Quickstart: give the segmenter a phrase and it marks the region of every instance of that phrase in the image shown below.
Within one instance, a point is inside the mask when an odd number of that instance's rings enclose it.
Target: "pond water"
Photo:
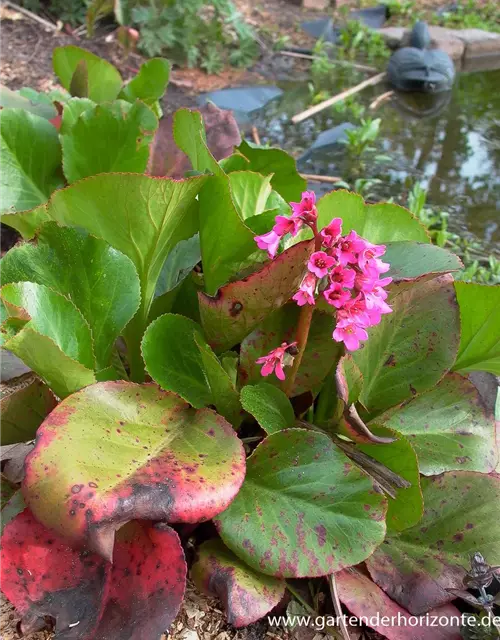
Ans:
[[[366,156],[362,176],[368,178],[379,178],[382,182],[371,189],[377,199],[394,197],[395,201],[406,204],[408,191],[416,181],[428,191],[427,204],[449,213],[449,229],[460,235],[480,241],[486,252],[500,253],[500,70],[458,75],[452,93],[432,99],[401,96],[382,105],[373,113],[367,106],[389,88],[382,85],[369,88],[357,95],[355,109],[365,107],[364,117],[382,118],[380,134],[373,146],[377,148]],[[281,146],[300,158],[321,132],[347,121],[356,124],[360,121],[351,108],[330,108],[297,125],[290,123],[290,117],[311,105],[311,86],[307,79],[301,82],[285,82],[279,86],[285,90],[283,96],[269,104],[259,116],[256,123],[263,143]],[[339,176],[352,184],[352,168],[347,162],[344,145],[338,143],[313,152],[299,161],[299,169],[305,173]],[[349,69],[343,69],[315,84],[315,92],[320,86],[331,96],[367,77]],[[315,184],[319,192],[331,190],[332,186]]]

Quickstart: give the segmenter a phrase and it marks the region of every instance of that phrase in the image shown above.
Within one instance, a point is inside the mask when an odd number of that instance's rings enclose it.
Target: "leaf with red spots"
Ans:
[[[369,626],[390,640],[460,640],[461,636],[458,621],[461,612],[452,605],[445,605],[431,611],[430,616],[443,616],[442,620],[447,620],[444,625],[431,625],[432,617],[427,625],[425,620],[416,626],[410,626],[410,613],[388,597],[382,590],[365,575],[355,568],[349,568],[336,574],[335,579],[340,600],[354,616],[366,618]],[[390,624],[381,624],[382,617],[387,617],[392,620]]]
[[[107,565],[98,555],[72,549],[64,539],[38,522],[29,510],[26,509],[5,526],[1,540],[1,590],[12,603],[22,617],[21,630],[27,632],[43,628],[42,617],[49,616],[55,618],[59,637],[70,639],[86,638],[96,626],[111,565]]]
[[[285,592],[285,581],[255,571],[246,565],[224,545],[218,538],[204,543],[198,549],[198,557],[191,570],[191,577],[198,588],[209,595],[217,596],[224,605],[228,621],[232,625],[236,627],[242,627],[257,621],[277,605],[281,600]]]
[[[140,385],[122,381],[97,383],[67,398],[48,416],[38,431],[35,449],[27,458],[23,492],[26,501],[38,520],[71,540],[84,542],[106,558],[111,559],[115,531],[120,525],[133,519],[143,519],[193,523],[208,520],[227,507],[238,491],[245,474],[244,451],[230,424],[210,409],[195,410],[174,394],[162,391],[155,385]]]
[[[388,531],[394,530],[401,531],[418,523],[422,516],[423,510],[423,501],[420,486],[419,469],[416,455],[409,441],[400,433],[391,429],[370,424],[370,429],[375,436],[395,438],[395,441],[387,444],[358,444],[357,448],[384,465],[410,483],[409,487],[396,489],[396,499],[388,498],[388,508],[386,520]]]
[[[6,526],[1,541],[1,578],[2,590],[23,618],[21,628],[24,633],[45,627],[45,615],[55,619],[57,638],[72,640],[110,640],[117,637],[124,640],[157,639],[166,631],[177,614],[184,594],[186,575],[186,567],[183,551],[176,533],[165,524],[152,525],[133,521],[119,531],[113,557],[113,564],[106,562],[98,555],[71,548],[65,540],[39,523],[27,508]]]
[[[500,521],[498,517],[498,506],[500,502],[500,477],[471,472],[450,472],[432,478],[422,477],[422,489],[424,501],[424,515],[417,525],[400,533],[390,533],[387,539],[366,562],[373,580],[392,598],[416,616],[451,601],[455,598],[447,589],[461,589],[463,579],[470,565],[470,555],[478,550],[490,565],[500,565]]]
[[[2,418],[1,439],[1,446],[30,440],[34,438],[36,430],[49,412],[56,406],[57,402],[54,395],[48,387],[32,373],[28,373],[2,384],[0,390],[1,395],[0,406]]]
[[[105,600],[98,625],[93,635],[93,640],[111,640],[115,638],[122,640],[157,640],[168,630],[178,612],[184,596],[187,570],[183,550],[176,532],[164,523],[151,524],[134,521],[129,523],[117,532],[112,568]]]
[[[418,396],[399,407],[393,408],[376,418],[375,422],[396,429],[408,438],[418,457],[420,472],[425,475],[432,475],[454,470],[468,470],[488,473],[494,470],[497,459],[495,444],[495,426],[493,417],[488,415],[476,387],[468,380],[457,374],[448,374],[432,389]]]
[[[297,290],[306,271],[306,263],[313,250],[313,241],[305,241],[290,248],[259,270],[242,280],[230,283],[220,288],[216,296],[212,297],[200,292],[199,297],[201,321],[206,338],[217,353],[232,347],[244,338],[271,313],[288,302]]]
[[[355,466],[324,434],[300,429],[288,429],[269,435],[255,450],[247,462],[247,475],[242,487],[234,501],[216,520],[219,532],[226,545],[251,567],[266,574],[281,577],[322,576],[362,561],[368,557],[384,538],[385,530],[386,499],[376,489],[373,481]]]
[[[383,316],[381,323],[368,329],[369,338],[360,350],[353,353],[353,357],[363,376],[363,385],[360,401],[372,414],[376,414],[433,387],[452,366],[457,353],[459,338],[459,318],[457,302],[451,276],[441,276],[430,281],[409,286],[404,283],[391,286],[392,292],[388,300],[393,309],[392,313]]]
[[[296,304],[292,303],[276,311],[241,342],[239,378],[240,385],[254,384],[262,381],[261,369],[263,365],[255,363],[258,358],[265,355],[285,341],[291,342],[295,340],[295,335],[300,309]],[[306,349],[299,368],[293,389],[292,395],[295,396],[310,390],[317,391],[335,362],[341,353],[341,349],[338,343],[332,340],[332,334],[335,324],[334,318],[330,314],[315,312],[313,316]],[[283,384],[274,375],[266,378],[266,382],[279,386]]]

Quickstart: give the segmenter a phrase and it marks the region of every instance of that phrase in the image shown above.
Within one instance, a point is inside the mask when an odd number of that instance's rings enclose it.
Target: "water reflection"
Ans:
[[[374,115],[382,119],[381,134],[377,144],[377,152],[367,164],[366,177],[381,178],[384,182],[376,187],[377,195],[383,199],[406,192],[409,183],[419,179],[428,190],[428,203],[450,212],[450,228],[457,233],[472,234],[484,243],[488,251],[498,250],[500,245],[500,90],[500,70],[458,76],[452,93],[434,97],[432,101],[403,96],[380,107]],[[329,110],[296,126],[289,124],[289,117],[307,105],[312,97],[306,84],[288,86],[282,101],[272,106],[262,117],[259,127],[263,140],[283,146],[298,154],[310,146],[320,132],[346,121],[356,122],[349,112],[340,113]],[[341,176],[348,179],[350,170],[343,147],[338,144],[325,149],[315,150],[302,170],[307,172]],[[365,107],[385,89],[381,87],[359,95]],[[339,91],[347,84],[345,75],[340,74],[329,87],[331,94]],[[380,153],[389,156],[389,161],[382,163],[375,159]],[[349,85],[357,81],[349,77]]]

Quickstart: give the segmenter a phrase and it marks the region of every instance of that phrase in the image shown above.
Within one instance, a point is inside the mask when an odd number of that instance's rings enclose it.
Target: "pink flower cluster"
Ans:
[[[285,380],[285,375],[283,369],[284,366],[290,366],[293,362],[293,356],[297,354],[296,342],[291,343],[283,342],[280,347],[273,350],[265,356],[261,357],[256,360],[256,364],[263,364],[261,371],[262,376],[266,377],[274,372],[281,381]]]
[[[282,237],[289,232],[294,237],[304,224],[312,229],[316,238],[318,250],[311,255],[307,265],[308,271],[302,281],[299,290],[293,297],[299,306],[315,305],[317,295],[322,294],[328,304],[335,307],[337,323],[332,338],[338,342],[343,342],[350,352],[359,348],[360,342],[369,338],[366,329],[379,323],[382,315],[392,311],[386,300],[388,295],[384,288],[393,280],[389,277],[380,277],[391,268],[388,263],[384,263],[381,259],[385,252],[385,246],[373,244],[362,238],[353,230],[342,237],[342,218],[335,218],[319,234],[317,228],[317,215],[314,192],[305,192],[300,203],[291,203],[293,212],[291,217],[277,216],[272,232],[255,238],[259,247],[267,250],[270,257],[275,256]]]

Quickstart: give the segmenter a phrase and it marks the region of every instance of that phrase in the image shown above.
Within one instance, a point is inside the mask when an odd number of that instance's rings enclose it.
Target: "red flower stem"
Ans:
[[[299,316],[295,338],[299,350],[294,360],[291,370],[287,377],[284,387],[284,391],[288,397],[291,397],[297,373],[301,363],[307,344],[314,309],[314,305],[306,305],[302,306]],[[319,234],[316,222],[312,223],[314,224],[309,225],[314,234],[315,242],[315,251],[321,250],[322,239]]]

